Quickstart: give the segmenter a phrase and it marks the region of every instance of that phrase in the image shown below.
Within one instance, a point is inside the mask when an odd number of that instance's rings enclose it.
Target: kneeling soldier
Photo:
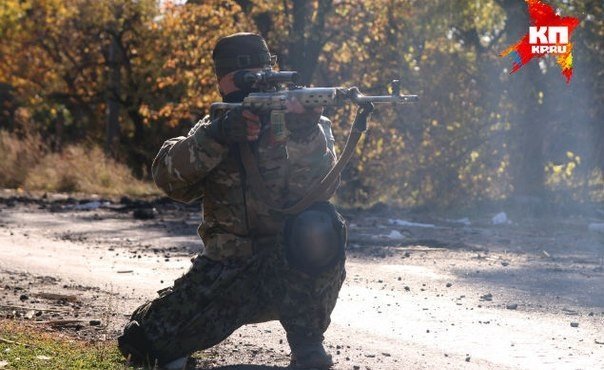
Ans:
[[[204,243],[203,252],[195,258],[189,271],[174,282],[172,287],[160,291],[159,297],[140,306],[133,314],[118,341],[121,352],[135,364],[158,364],[164,367],[182,368],[191,353],[217,345],[242,325],[278,319],[285,329],[291,350],[291,362],[295,367],[326,369],[334,364],[322,344],[338,294],[345,277],[344,260],[346,229],[342,218],[328,200],[335,191],[336,183],[313,204],[297,215],[283,215],[267,204],[291,205],[303,197],[308,189],[327,174],[336,161],[330,121],[321,115],[321,110],[305,110],[298,102],[289,102],[285,121],[288,133],[287,140],[274,140],[264,120],[248,110],[233,109],[212,121],[208,116],[198,122],[185,137],[176,137],[165,142],[153,163],[153,176],[156,184],[175,200],[187,202],[203,199],[203,221],[199,233]],[[240,70],[258,71],[271,66],[272,59],[264,39],[255,34],[241,33],[222,38],[215,47],[213,56],[220,92],[225,102],[240,102],[252,91],[236,88],[233,75]],[[242,162],[242,146],[248,146],[266,187],[272,199],[263,199],[257,194]]]

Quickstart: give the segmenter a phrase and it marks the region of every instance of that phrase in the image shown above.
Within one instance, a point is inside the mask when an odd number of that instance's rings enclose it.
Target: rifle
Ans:
[[[366,129],[368,116],[374,108],[374,104],[387,104],[396,105],[417,102],[420,98],[416,95],[400,95],[400,80],[393,80],[391,84],[392,90],[391,94],[378,96],[364,95],[356,88],[332,87],[298,87],[298,73],[294,71],[272,71],[270,67],[258,72],[254,72],[245,70],[237,72],[234,76],[234,82],[238,89],[255,91],[247,95],[241,103],[229,103],[219,102],[211,104],[210,113],[210,119],[215,119],[229,110],[238,107],[248,109],[261,116],[262,122],[264,117],[270,116],[270,128],[275,139],[279,141],[287,138],[287,131],[285,127],[285,115],[288,101],[296,100],[305,108],[340,106],[347,102],[351,102],[359,106],[360,110],[356,117],[344,148],[339,160],[324,178],[312,187],[304,197],[294,204],[283,207],[270,201],[271,197],[257,166],[256,160],[249,143],[239,144],[239,150],[244,168],[250,183],[254,189],[267,203],[271,208],[285,214],[297,214],[308,207],[323,196],[326,191],[338,181],[341,172],[354,153],[354,149],[361,135]]]
[[[225,111],[237,107],[242,107],[257,113],[270,113],[270,119],[271,125],[280,125],[283,121],[287,101],[296,99],[303,107],[308,108],[335,106],[340,106],[349,101],[360,106],[371,104],[402,104],[416,102],[420,99],[417,95],[400,95],[400,80],[393,80],[391,84],[393,92],[389,95],[373,96],[361,94],[357,88],[331,87],[298,87],[298,73],[294,71],[273,71],[269,68],[260,72],[240,71],[234,75],[234,83],[239,89],[246,90],[253,89],[259,91],[250,93],[241,103],[228,103],[218,102],[211,105],[209,118],[213,119]],[[284,89],[282,85],[288,85]]]

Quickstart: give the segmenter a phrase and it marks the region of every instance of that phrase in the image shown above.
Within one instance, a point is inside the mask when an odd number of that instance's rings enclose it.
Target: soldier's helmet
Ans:
[[[219,78],[231,72],[242,69],[251,68],[263,68],[272,66],[275,61],[275,57],[270,54],[266,41],[260,35],[252,33],[242,33],[233,34],[220,39],[214,48],[212,55],[214,63],[215,73]]]

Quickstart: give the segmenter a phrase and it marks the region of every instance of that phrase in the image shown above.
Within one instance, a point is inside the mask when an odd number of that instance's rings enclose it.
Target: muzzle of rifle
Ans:
[[[411,103],[419,101],[419,95],[400,95],[397,90],[393,90],[393,93],[390,95],[382,95],[378,96],[364,95],[357,90],[359,89],[350,89],[348,92],[349,99],[356,104],[361,105],[370,103],[377,104],[384,104],[388,103],[393,104],[398,104]]]

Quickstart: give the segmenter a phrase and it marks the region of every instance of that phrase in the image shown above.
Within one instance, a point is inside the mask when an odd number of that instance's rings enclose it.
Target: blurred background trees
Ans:
[[[519,0],[393,0],[359,1],[322,0],[306,1],[216,0],[173,3],[150,0],[5,0],[0,8],[0,127],[19,136],[38,134],[49,151],[60,152],[69,145],[101,146],[110,157],[127,164],[138,178],[148,178],[150,163],[164,139],[182,134],[207,112],[211,102],[218,100],[210,53],[218,38],[237,31],[261,32],[279,58],[279,68],[298,70],[304,83],[319,86],[357,86],[366,93],[383,94],[391,79],[401,79],[404,92],[421,94],[420,104],[378,110],[354,160],[344,173],[338,201],[351,205],[366,205],[378,201],[405,206],[452,206],[487,200],[513,199],[552,203],[604,201],[604,44],[604,4],[599,0],[549,0],[564,14],[579,17],[582,23],[574,36],[574,78],[567,86],[552,58],[534,62],[510,76],[511,61],[498,54],[528,31],[526,4]],[[350,107],[325,112],[332,118],[341,148],[355,110]]]

